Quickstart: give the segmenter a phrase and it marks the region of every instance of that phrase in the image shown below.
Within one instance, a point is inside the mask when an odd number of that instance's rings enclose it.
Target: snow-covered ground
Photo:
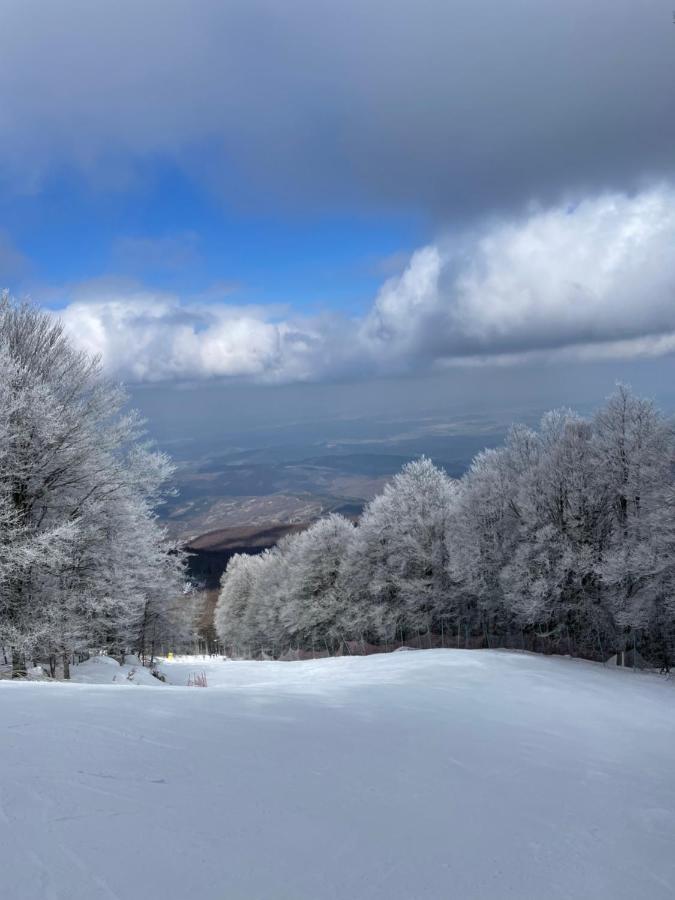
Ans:
[[[94,656],[85,662],[72,667],[71,678],[75,683],[137,685],[142,684],[154,686],[161,685],[161,681],[154,677],[150,671],[143,667],[137,656],[127,656],[122,666],[116,660],[105,656]]]
[[[573,898],[577,900],[671,900],[675,895],[675,685],[651,675],[611,670],[589,663],[498,652],[437,650],[287,664],[183,659],[164,664],[168,685],[19,683],[0,682],[0,893],[15,900],[152,900],[166,897],[195,900],[371,900]],[[209,688],[183,687],[190,676],[205,671]]]

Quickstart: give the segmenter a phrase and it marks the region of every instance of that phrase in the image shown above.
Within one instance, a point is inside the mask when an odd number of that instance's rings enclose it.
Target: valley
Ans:
[[[198,434],[178,445],[157,440],[160,447],[171,453],[177,468],[174,479],[176,491],[160,509],[161,518],[172,538],[194,545],[196,538],[227,528],[230,540],[237,529],[260,529],[307,524],[328,513],[337,512],[349,517],[358,517],[364,507],[409,460],[427,454],[452,477],[460,477],[478,451],[500,444],[510,421],[504,417],[478,417],[468,421],[460,417],[450,421],[437,415],[418,420],[337,422],[328,428],[324,422],[293,429],[279,428],[221,436]]]

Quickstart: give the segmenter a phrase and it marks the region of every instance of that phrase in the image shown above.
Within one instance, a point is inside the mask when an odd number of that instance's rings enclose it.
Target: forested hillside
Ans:
[[[357,652],[368,644],[383,648],[413,641],[419,646],[507,646],[605,659],[620,650],[635,649],[654,666],[670,667],[675,641],[675,487],[673,479],[673,434],[670,426],[654,405],[621,386],[601,410],[588,421],[567,409],[547,413],[538,430],[513,426],[503,447],[479,453],[465,477],[455,481],[425,458],[406,465],[381,494],[368,505],[357,526],[334,514],[258,556],[237,555],[228,564],[216,613],[216,627],[223,645],[233,654],[279,656],[292,651],[319,653]]]

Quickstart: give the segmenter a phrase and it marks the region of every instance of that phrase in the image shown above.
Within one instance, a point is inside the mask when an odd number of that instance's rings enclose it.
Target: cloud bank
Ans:
[[[349,0],[343,2],[256,0],[122,0],[96,4],[83,0],[3,0],[2,11],[3,52],[0,56],[0,176],[5,173],[4,189],[31,190],[59,169],[76,169],[105,186],[123,186],[148,174],[142,167],[147,160],[170,160],[244,203],[279,201],[333,209],[342,202],[431,211],[443,220],[485,210],[513,208],[534,197],[550,204],[565,190],[633,189],[643,177],[668,177],[675,169],[675,53],[670,0],[519,0],[490,8],[471,0]]]
[[[76,341],[88,351],[101,354],[108,372],[131,381],[213,378],[237,378],[265,382],[307,381],[367,374],[389,374],[431,370],[450,365],[514,364],[534,358],[582,360],[664,355],[675,351],[675,188],[666,185],[633,195],[603,194],[575,205],[536,210],[517,220],[497,221],[469,233],[440,240],[415,252],[402,273],[385,281],[365,316],[355,319],[337,316],[294,317],[276,309],[222,303],[186,302],[173,295],[111,285],[82,287],[59,314]]]

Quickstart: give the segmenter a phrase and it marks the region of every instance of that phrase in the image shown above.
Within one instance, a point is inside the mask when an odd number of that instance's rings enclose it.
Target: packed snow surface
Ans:
[[[673,899],[675,892],[675,687],[670,681],[582,662],[500,652],[440,650],[288,663],[180,659],[163,665],[169,684],[123,686],[118,683],[0,683],[0,883],[3,895],[18,900],[142,900],[167,897],[200,900],[371,900],[572,898],[576,900]],[[189,677],[205,672],[209,687],[185,687]]]

